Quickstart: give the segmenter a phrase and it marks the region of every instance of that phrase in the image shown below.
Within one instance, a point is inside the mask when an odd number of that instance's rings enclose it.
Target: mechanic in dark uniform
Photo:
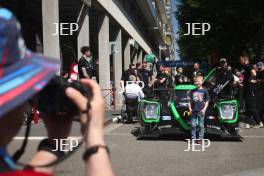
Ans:
[[[243,96],[245,100],[245,104],[247,120],[248,121],[246,124],[245,128],[250,128],[250,123],[252,124],[256,123],[255,128],[259,125],[260,125],[260,118],[258,109],[256,105],[256,96],[255,96],[257,92],[256,89],[256,83],[254,83],[256,80],[256,74],[254,70],[250,65],[249,61],[249,57],[245,54],[244,54],[240,56],[240,65],[241,63],[240,71],[242,74],[244,78],[243,85]],[[253,116],[254,120],[250,117]]]
[[[147,63],[148,62],[144,61],[142,63],[142,69],[139,70],[139,71],[141,75],[142,81],[144,82],[144,86],[143,91],[146,96],[149,97],[151,95],[150,80],[151,82],[152,72],[149,70],[147,70]]]
[[[157,94],[161,99],[162,100],[166,100],[166,98],[169,98],[169,92],[164,89],[167,89],[168,87],[169,75],[165,73],[166,69],[164,65],[160,65],[159,69],[160,71],[161,72],[157,75],[157,79],[154,84],[157,89],[161,89],[156,92]]]
[[[177,67],[176,72],[177,70],[177,73],[174,78],[175,82],[176,85],[181,84],[184,82],[184,78],[185,76],[183,74],[183,68],[181,67]]]
[[[264,121],[264,115],[263,117],[264,111],[264,63],[262,62],[258,62],[257,65],[257,78],[259,86],[258,88],[259,92],[259,96],[257,98],[257,104],[259,105],[258,109],[259,107],[259,113],[261,122],[260,125],[261,126],[263,127]]]
[[[78,63],[78,67],[79,79],[86,78],[91,80],[94,75],[93,64],[91,54],[90,47],[86,46],[85,46],[81,48],[82,57],[80,59]]]
[[[238,88],[237,99],[239,100],[239,104],[240,110],[241,112],[245,112],[246,110],[245,94],[248,89],[249,85],[248,81],[250,76],[250,72],[251,68],[249,63],[249,59],[246,53],[243,53],[239,58],[239,64],[237,68],[235,70],[235,75],[239,77],[240,81],[240,84],[238,84]],[[249,129],[250,125],[248,124],[246,124]]]
[[[227,83],[223,89],[219,92],[218,98],[224,98],[233,96],[233,88],[234,78],[232,72],[232,68],[229,66],[226,58],[221,58],[219,62],[219,66],[216,69],[216,83],[218,84],[222,84],[223,86]]]

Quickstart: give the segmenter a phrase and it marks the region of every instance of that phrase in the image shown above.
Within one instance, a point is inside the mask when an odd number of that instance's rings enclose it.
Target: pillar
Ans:
[[[56,33],[56,27],[54,23],[59,23],[59,0],[42,0],[42,10],[43,30],[43,49],[44,55],[51,57],[58,58],[59,60],[60,56],[60,44],[59,40],[60,36],[58,35],[52,35]]]
[[[128,38],[130,37],[126,38],[125,42],[124,55],[124,68],[126,71],[129,67],[130,62],[131,64],[131,49],[130,42],[130,38]]]
[[[78,23],[79,27],[78,44],[78,59],[81,58],[82,54],[80,50],[81,47],[84,46],[90,46],[90,40],[89,31],[90,33],[89,26],[89,6],[88,8],[85,4],[81,10],[79,17],[80,16]]]
[[[115,51],[113,58],[114,59],[113,62],[114,78],[115,88],[115,101],[116,109],[121,109],[122,103],[122,94],[118,93],[121,92],[120,82],[119,82],[121,78],[122,74],[122,33],[121,29],[118,29],[116,33],[117,34],[115,40],[116,45],[115,46]]]
[[[109,19],[108,15],[103,15],[103,16],[100,22],[99,23],[98,45],[99,51],[99,83],[101,87],[103,92],[103,96],[105,96],[106,107],[110,105],[110,96],[106,96],[107,94],[109,93],[110,85],[110,66],[109,39]]]
[[[141,48],[138,53],[137,60],[137,62],[141,63],[143,60],[143,52]]]
[[[136,64],[137,63],[137,59],[138,51],[134,46],[133,48],[132,51],[133,49],[132,54],[132,59],[131,63]]]

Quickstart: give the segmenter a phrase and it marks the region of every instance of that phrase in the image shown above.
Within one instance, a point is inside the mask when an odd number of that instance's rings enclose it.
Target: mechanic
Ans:
[[[264,111],[264,100],[263,102],[264,98],[264,63],[262,62],[258,62],[257,65],[257,78],[259,86],[258,88],[259,92],[257,99],[257,103],[259,106],[258,105],[259,110],[259,114],[261,122],[260,123],[260,127],[263,127],[264,121],[264,115],[263,117]]]
[[[216,69],[216,83],[224,85],[228,81],[229,81],[221,91],[218,92],[220,92],[218,96],[218,97],[222,98],[225,97],[229,97],[233,95],[234,94],[233,89],[234,78],[232,72],[232,68],[229,66],[226,58],[221,58],[219,61],[219,65]]]
[[[86,78],[91,80],[94,75],[93,70],[93,66],[90,48],[89,46],[85,46],[81,47],[81,49],[82,57],[79,59],[78,66],[79,79]]]
[[[184,82],[183,68],[181,67],[177,67],[176,72],[177,70],[177,74],[175,76],[175,83],[176,85],[181,84]]]
[[[147,63],[148,62],[144,61],[142,63],[142,68],[143,69],[139,70],[142,78],[143,83],[144,81],[144,86],[143,91],[147,98],[148,97],[151,95],[151,90],[150,86],[152,74],[153,73],[149,70],[147,70]]]
[[[0,91],[0,145],[0,175],[6,175],[10,176],[15,175],[37,175],[42,176],[54,174],[55,166],[43,167],[33,167],[54,162],[63,155],[61,151],[54,151],[54,139],[63,139],[67,138],[70,132],[73,117],[51,117],[46,116],[43,120],[47,130],[48,138],[40,143],[37,152],[29,163],[25,170],[21,171],[17,170],[17,166],[7,151],[7,146],[17,134],[23,123],[24,115],[28,108],[28,100],[45,86],[55,75],[59,68],[59,63],[57,59],[47,58],[35,53],[29,52],[24,44],[20,30],[20,24],[9,10],[0,7],[0,41],[5,41],[0,48],[0,52],[6,55],[0,59]],[[91,80],[82,80],[83,84],[91,89],[93,95],[93,99],[89,100],[78,91],[72,88],[66,89],[66,95],[76,104],[80,111],[80,119],[82,132],[84,139],[86,152],[83,157],[85,163],[86,175],[101,176],[105,175],[112,176],[113,173],[103,135],[104,105],[104,100],[101,94],[100,87],[96,83]]]
[[[144,94],[141,87],[136,83],[137,79],[136,81],[136,76],[132,75],[129,76],[129,81],[131,81],[131,82],[127,84],[125,88],[125,92],[124,92],[126,97],[130,99],[134,99],[138,98],[139,101],[140,99],[144,98]]]
[[[251,127],[250,123],[251,124],[256,128],[258,128],[260,124],[260,118],[256,104],[256,98],[255,96],[257,91],[256,90],[256,84],[254,83],[256,78],[257,77],[256,72],[250,65],[248,54],[244,53],[239,58],[240,65],[239,69],[244,78],[243,81],[243,97],[245,100],[245,104],[247,120],[248,121],[245,126],[245,128],[249,128]],[[253,119],[250,118],[253,117]]]
[[[246,95],[247,109],[248,112],[247,113],[253,116],[255,123],[255,125],[253,125],[253,128],[258,128],[263,127],[263,125],[260,119],[259,110],[259,108],[257,102],[257,97],[259,92],[258,89],[257,71],[256,68],[252,67],[250,72],[250,76],[248,81],[249,83],[249,90],[248,90]]]
[[[139,73],[139,71],[137,70],[135,65],[134,64],[130,64],[129,67],[129,69],[125,70],[122,74],[120,84],[122,92],[126,91],[125,90],[125,86],[127,85],[127,81],[129,81],[129,76],[132,75],[136,76],[136,81],[140,81],[141,79]]]
[[[239,89],[239,99],[238,97],[239,102],[244,108],[243,112],[244,111],[247,111],[247,105],[248,103],[246,101],[246,95],[249,88],[249,82],[248,82],[250,75],[251,67],[249,62],[249,58],[247,54],[245,52],[241,54],[239,58],[239,65],[236,70],[238,71],[235,74],[239,76],[241,81]],[[245,128],[250,128],[250,124],[252,120],[250,116],[246,118]]]
[[[156,80],[154,84],[155,88],[159,89],[156,92],[158,96],[162,97],[161,100],[164,100],[169,97],[169,93],[166,89],[170,88],[168,87],[169,85],[169,76],[170,75],[166,74],[166,67],[164,65],[160,65],[160,68],[159,66],[160,73],[157,75]]]

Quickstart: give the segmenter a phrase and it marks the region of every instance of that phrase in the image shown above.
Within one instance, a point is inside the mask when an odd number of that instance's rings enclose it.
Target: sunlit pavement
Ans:
[[[242,142],[228,141],[211,141],[211,146],[203,151],[184,151],[187,147],[187,142],[182,139],[176,138],[148,140],[138,140],[130,133],[133,128],[138,125],[111,124],[105,128],[105,135],[106,141],[111,151],[111,158],[116,175],[121,176],[154,176],[158,175],[165,176],[192,176],[196,175],[211,176],[225,175],[232,176],[240,175],[244,176],[253,175],[257,175],[262,176],[264,172],[264,128],[258,129],[242,129],[241,134],[244,138]],[[83,147],[66,161],[59,165],[57,169],[57,175],[71,175],[78,176],[84,175],[84,164],[81,158],[83,151]],[[23,156],[22,161],[28,160],[36,150],[37,145],[40,139],[36,138],[32,138],[28,145],[26,154]],[[43,125],[39,124],[33,128],[32,132],[35,137],[40,136],[44,136],[45,132]],[[21,139],[17,139],[10,145],[9,149],[13,152],[22,143]],[[71,136],[79,136],[79,125],[75,122]],[[22,137],[23,132],[19,133]]]

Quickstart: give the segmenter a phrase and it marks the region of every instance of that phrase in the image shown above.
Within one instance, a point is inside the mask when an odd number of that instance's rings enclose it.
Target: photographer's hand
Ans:
[[[80,110],[80,112],[86,112],[80,114],[80,120],[82,125],[81,130],[85,138],[86,143],[87,147],[91,146],[95,144],[104,144],[103,135],[104,110],[104,101],[99,85],[95,82],[91,80],[85,79],[81,80],[81,82],[85,85],[91,89],[93,96],[92,100],[89,100],[78,91],[72,88],[68,88],[66,91],[66,95],[77,105]],[[88,101],[90,101],[90,104],[91,108],[88,113],[87,111],[86,113],[88,107],[87,106]]]
[[[104,99],[101,93],[100,87],[97,83],[92,80],[83,79],[81,82],[88,87],[89,87],[92,92],[93,96],[92,100],[90,100],[89,100],[84,96],[78,91],[72,88],[67,88],[66,91],[67,96],[78,106],[80,112],[84,112],[88,110],[89,111],[85,113],[81,113],[80,118],[82,126],[81,129],[82,133],[83,133],[86,144],[86,150],[93,146],[98,145],[105,145],[103,134],[104,110]],[[89,159],[86,160],[86,175],[103,176],[105,175],[110,176],[114,175],[112,169],[108,155],[106,150],[102,148],[99,148],[97,153],[91,155]],[[88,109],[87,105],[88,101],[90,101],[90,109]]]

